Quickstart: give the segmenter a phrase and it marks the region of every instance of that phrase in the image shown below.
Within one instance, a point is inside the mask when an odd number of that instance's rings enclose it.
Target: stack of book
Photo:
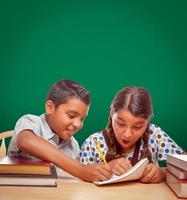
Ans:
[[[35,158],[31,158],[27,159],[22,157],[14,157],[6,156],[5,158],[0,161],[0,185],[10,185],[31,186],[51,186],[55,187],[56,186],[56,182],[57,176],[55,166],[51,163],[46,161],[42,161]]]
[[[175,194],[178,198],[187,198],[187,155],[179,155],[173,154],[167,156],[167,171],[166,182],[169,187]]]

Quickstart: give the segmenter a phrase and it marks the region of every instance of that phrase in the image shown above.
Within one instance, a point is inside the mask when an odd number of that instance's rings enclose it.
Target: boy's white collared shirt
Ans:
[[[51,143],[59,149],[66,155],[72,158],[73,159],[79,159],[79,155],[80,151],[79,145],[75,138],[73,136],[65,143],[60,143],[59,145],[59,140],[60,140],[59,136],[54,133],[49,127],[45,117],[45,113],[40,116],[32,115],[33,114],[29,114],[21,117],[17,122],[15,128],[15,135],[13,136],[9,145],[8,151],[8,155],[13,156],[19,156],[30,157],[30,155],[24,153],[19,150],[16,144],[17,137],[20,132],[27,129],[28,130],[32,130],[34,134],[45,139]]]

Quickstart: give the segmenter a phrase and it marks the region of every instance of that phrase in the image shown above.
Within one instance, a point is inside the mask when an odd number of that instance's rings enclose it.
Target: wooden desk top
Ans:
[[[60,199],[65,200],[108,200],[112,199],[119,200],[126,199],[133,200],[131,199],[146,200],[146,199],[153,200],[175,200],[177,199],[174,194],[170,190],[165,183],[155,184],[144,184],[136,182],[129,182],[110,185],[104,186],[97,186],[93,184],[77,180],[61,178],[57,180],[57,187],[34,187],[12,186],[0,186],[0,199],[3,200],[46,200],[56,200]]]

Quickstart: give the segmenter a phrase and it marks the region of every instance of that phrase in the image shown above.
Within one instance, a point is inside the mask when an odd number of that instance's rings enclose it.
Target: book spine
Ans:
[[[179,179],[187,179],[187,172],[183,170],[182,170],[179,168],[168,163],[167,166],[167,170],[174,175]]]
[[[181,169],[185,171],[187,171],[187,163],[186,162],[176,158],[172,158],[168,157],[167,159],[167,163],[168,163]]]

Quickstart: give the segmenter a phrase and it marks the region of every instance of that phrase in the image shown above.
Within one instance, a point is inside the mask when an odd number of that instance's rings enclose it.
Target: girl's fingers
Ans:
[[[132,165],[127,159],[125,163],[128,165],[128,169],[132,168]]]
[[[107,179],[111,177],[112,175],[111,171],[109,167],[103,164],[102,163],[100,170],[99,168],[99,173],[100,173],[107,178]]]
[[[101,174],[100,174],[97,180],[98,181],[105,181],[109,179],[109,178]]]
[[[94,165],[90,165],[90,169],[92,173],[93,181],[102,181],[110,179],[112,175],[110,168],[107,165],[103,164],[96,164]]]
[[[112,173],[119,176],[124,173],[125,173],[125,170],[121,167],[119,166],[115,168],[112,170]]]
[[[121,162],[120,165],[125,171],[128,171],[132,166],[130,162],[125,160],[125,162]]]
[[[148,164],[150,165],[147,169],[145,173],[144,171],[144,176],[141,177],[144,177],[140,179],[141,182],[145,182],[156,183],[161,181],[161,176],[159,170],[160,169],[156,166],[152,164]]]
[[[152,168],[152,164],[148,164],[145,169],[143,173],[142,177],[144,177],[148,174],[149,174]]]
[[[128,171],[131,167],[132,167],[130,163],[125,161],[125,159],[121,160],[120,159],[120,163],[119,161],[116,166],[112,169],[112,172],[116,175],[121,175]]]
[[[142,182],[149,182],[155,174],[156,172],[154,167],[153,164],[151,164],[147,165],[147,166],[142,177],[144,177],[139,180]]]
[[[156,183],[160,182],[160,179],[158,175],[156,175],[151,179],[151,183]]]
[[[108,165],[109,165],[111,170],[113,174],[117,175],[121,175],[128,171],[132,166],[130,162],[124,158],[118,158],[120,159],[116,159],[109,162]]]
[[[158,183],[162,181],[162,177],[160,173],[159,168],[158,168],[154,176],[152,177],[151,182],[154,183]]]

